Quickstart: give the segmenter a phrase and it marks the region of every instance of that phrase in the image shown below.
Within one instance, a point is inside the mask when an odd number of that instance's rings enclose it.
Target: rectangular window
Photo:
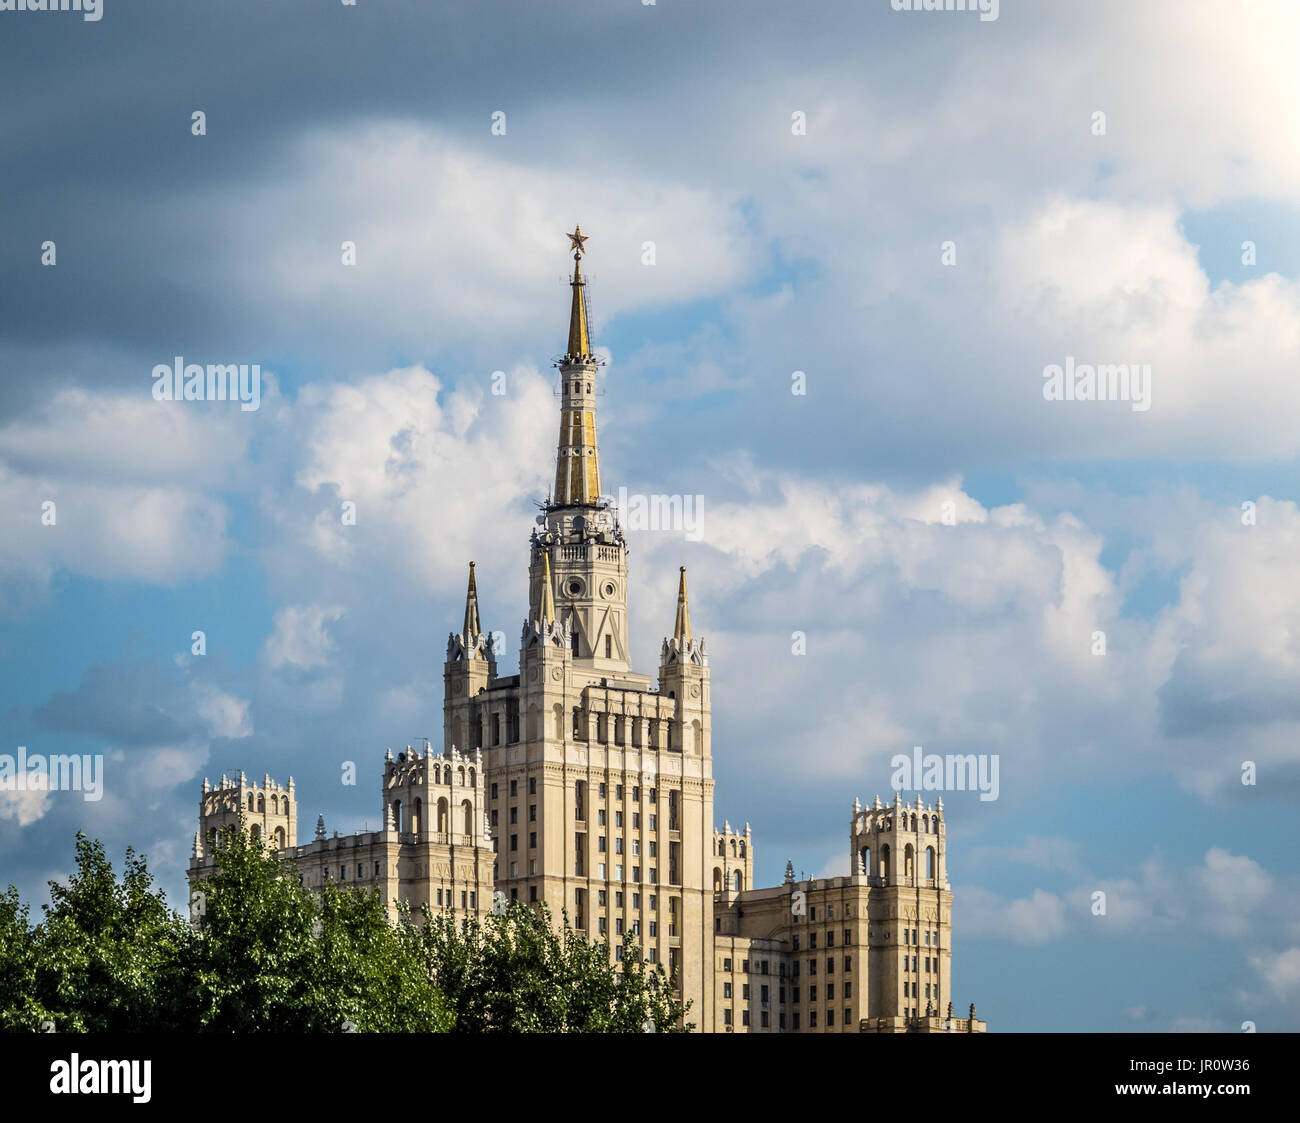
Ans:
[[[845,929],[843,933],[843,944],[848,946],[851,942],[851,930]]]
[[[492,827],[495,827],[499,825],[498,811],[494,808],[490,814],[490,822]]]
[[[842,985],[843,998],[847,999],[852,997],[852,982],[845,981]]]
[[[616,787],[616,798],[618,801],[622,801],[624,797],[624,790],[622,784],[618,784]]]
[[[498,784],[494,782],[491,786],[491,798],[494,800],[498,798]]]
[[[607,838],[603,835],[598,837],[598,852],[603,853],[607,852]]]
[[[639,812],[634,812],[632,815],[632,825],[633,829],[639,829],[641,824],[640,821],[641,817]]]
[[[794,1012],[792,1016],[792,1027],[794,1031],[798,1031],[800,1028],[800,1016],[799,1012]]]
[[[537,844],[537,836],[536,832],[530,832],[529,839],[529,844],[530,848],[536,848]]]
[[[529,821],[536,821],[536,814],[537,808],[536,804],[530,804],[529,811]]]
[[[599,785],[599,792],[598,790],[599,798],[603,800],[606,798],[606,784],[602,782]]]
[[[537,902],[537,885],[530,885],[529,890],[529,896],[530,902]]]
[[[606,864],[602,862],[598,864],[598,877],[601,881],[606,879]]]
[[[517,807],[512,806],[510,809],[510,818],[509,820],[512,825],[517,824],[518,820],[517,815],[518,811]]]
[[[657,830],[657,814],[651,813],[648,818],[649,818],[648,826],[651,831]]]
[[[749,1010],[745,1009],[742,1012],[742,1026],[749,1026],[750,1022]]]
[[[605,907],[607,903],[607,892],[604,890],[598,890],[598,905],[601,907]]]
[[[828,1010],[826,1015],[827,1019],[826,1023],[828,1028],[834,1026],[834,1010]]]
[[[732,1010],[729,1008],[725,1008],[723,1012],[724,1025],[732,1025]]]
[[[602,808],[598,813],[598,825],[603,827],[607,825],[606,815],[606,811]]]
[[[518,834],[511,834],[511,840],[510,851],[517,851],[518,847]]]
[[[575,781],[575,819],[580,820],[585,820],[585,781]]]
[[[624,841],[622,837],[615,838],[615,853],[621,855],[624,851],[623,845]]]
[[[828,930],[826,934],[826,947],[830,948],[834,946],[834,931]]]
[[[598,918],[598,931],[600,935],[605,935],[607,930],[607,922],[606,918],[602,916],[603,917]]]
[[[809,1012],[809,1028],[817,1028],[817,1010],[813,1010]]]
[[[732,996],[732,986],[731,982],[724,982],[724,993],[723,995],[724,999],[730,999]]]
[[[605,658],[612,658],[612,637],[608,633],[605,637]]]
[[[537,873],[537,863],[536,859],[530,859],[529,864],[529,874],[535,876]]]
[[[624,826],[623,815],[623,811],[615,811],[615,825],[620,828]]]
[[[818,945],[817,942],[817,933],[813,932],[809,934],[809,949],[816,949]]]
[[[826,974],[834,974],[835,961],[834,957],[827,957],[826,962]]]
[[[649,936],[653,938],[657,937],[657,922],[653,920],[649,922]]]
[[[467,907],[467,895],[466,891],[461,891],[461,908],[464,909]]]
[[[742,998],[747,1000],[751,997],[750,988],[750,984],[744,983],[742,986]]]
[[[517,795],[517,780],[510,780],[510,796],[513,797]]]
[[[817,1002],[817,985],[810,985],[808,989],[809,991],[809,1002]]]

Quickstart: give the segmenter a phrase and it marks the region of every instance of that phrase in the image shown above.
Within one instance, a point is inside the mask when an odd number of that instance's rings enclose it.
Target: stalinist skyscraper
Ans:
[[[518,674],[500,675],[471,561],[462,628],[448,637],[444,670],[444,752],[408,750],[385,761],[381,800],[384,830],[328,839],[320,822],[314,843],[296,846],[296,790],[266,780],[263,786],[229,778],[203,792],[191,880],[209,875],[213,862],[214,831],[240,812],[316,885],[327,877],[378,890],[388,900],[476,913],[490,909],[494,892],[526,902],[540,902],[622,955],[621,936],[631,930],[648,958],[670,969],[697,1029],[721,1032],[981,1032],[982,1021],[954,1017],[950,996],[951,912],[942,803],[853,804],[847,876],[796,881],[790,863],[782,886],[754,888],[754,842],[750,827],[715,829],[709,655],[692,628],[685,569],[680,569],[672,633],[662,638],[657,677],[633,671],[628,623],[628,551],[615,505],[602,491],[596,417],[597,358],[593,352],[582,268],[586,238],[575,226],[567,349],[557,363],[561,395],[554,487],[529,538],[529,605],[521,636]]]

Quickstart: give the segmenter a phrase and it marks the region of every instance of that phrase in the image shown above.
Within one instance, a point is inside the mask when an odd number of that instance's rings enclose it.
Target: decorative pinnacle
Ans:
[[[686,569],[683,565],[680,570],[677,611],[674,634],[674,638],[681,645],[689,644],[691,639],[686,579]]]
[[[555,612],[551,573],[549,562],[549,549],[544,549],[543,558],[544,562],[542,580],[543,586],[539,606],[539,612],[540,622],[543,628],[550,626],[554,622]]]
[[[467,648],[481,633],[475,573],[475,564],[472,560],[469,564],[469,574],[465,612],[462,636]]]

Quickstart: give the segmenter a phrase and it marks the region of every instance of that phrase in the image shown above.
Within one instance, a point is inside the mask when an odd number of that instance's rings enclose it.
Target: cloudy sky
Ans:
[[[1300,9],[1292,0],[1005,0],[997,14],[894,12],[889,0],[723,3],[623,0],[437,5],[395,0],[181,3],[108,0],[98,23],[70,13],[0,13],[0,138],[7,201],[0,216],[0,751],[104,753],[105,798],[0,793],[0,876],[35,902],[70,868],[75,830],[145,850],[173,900],[181,900],[201,779],[230,769],[295,777],[304,836],[320,812],[339,831],[375,826],[383,751],[441,735],[441,658],[462,609],[466,561],[477,560],[485,626],[505,632],[507,674],[526,607],[527,532],[552,477],[557,410],[551,361],[565,346],[567,229],[586,231],[595,337],[607,357],[599,418],[606,490],[702,496],[703,536],[641,531],[631,535],[631,636],[639,670],[652,671],[673,617],[677,565],[690,567],[693,621],[713,653],[716,819],[754,828],[760,879],[845,872],[852,797],[891,796],[890,757],[904,751],[998,754],[999,799],[948,792],[955,998],[1001,1030],[1300,1029],[1300,602],[1296,440],[1300,415],[1300,78],[1293,61]],[[173,361],[261,364],[262,404],[155,402],[152,369]],[[1045,400],[1044,368],[1069,362],[1150,366],[1150,403]],[[339,783],[344,760],[358,762],[359,787]]]

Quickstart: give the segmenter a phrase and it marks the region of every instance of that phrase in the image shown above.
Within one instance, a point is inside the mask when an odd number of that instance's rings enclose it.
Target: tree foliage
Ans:
[[[592,941],[572,928],[566,913],[556,927],[547,906],[512,902],[506,911],[481,919],[426,912],[423,926],[406,925],[402,931],[418,945],[452,1012],[454,1032],[572,1032],[595,1033],[668,1032],[691,1028],[685,1021],[686,1008],[677,998],[671,981],[660,964],[647,965],[631,932],[624,936],[621,959],[613,959],[608,943]]]
[[[75,871],[65,884],[50,882],[51,902],[36,925],[13,885],[0,896],[0,1030],[95,1032],[618,1032],[673,1031],[684,1027],[686,1013],[661,965],[646,965],[631,934],[624,937],[621,960],[608,947],[573,930],[566,915],[557,927],[545,909],[514,904],[502,915],[476,919],[425,910],[417,922],[403,906],[395,924],[379,894],[326,884],[320,891],[305,888],[292,864],[275,859],[261,840],[233,828],[221,837],[214,874],[193,888],[190,919],[173,910],[153,881],[144,856],[128,849],[122,877],[116,875],[101,843],[77,834]]]

